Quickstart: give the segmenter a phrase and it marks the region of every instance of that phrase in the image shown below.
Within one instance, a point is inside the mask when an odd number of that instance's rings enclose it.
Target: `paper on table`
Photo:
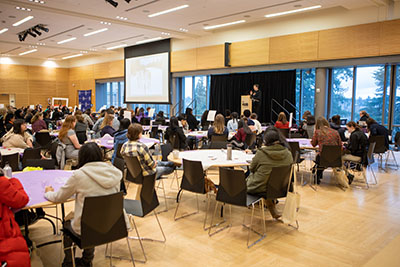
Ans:
[[[290,113],[289,122],[289,129],[293,128],[292,127],[293,113]]]
[[[132,116],[132,113],[129,111],[124,111],[123,117],[127,119],[131,120]]]
[[[150,109],[148,116],[148,117],[153,118],[155,110],[156,109]]]
[[[216,114],[216,110],[209,110],[208,114],[207,121],[214,121]]]

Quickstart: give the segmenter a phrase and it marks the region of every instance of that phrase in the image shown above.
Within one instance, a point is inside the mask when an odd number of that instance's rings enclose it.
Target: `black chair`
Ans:
[[[53,159],[27,159],[26,162],[26,166],[33,167],[40,167],[44,169],[45,170],[52,170],[56,168],[56,161]]]
[[[56,153],[57,155],[57,150],[59,143],[59,142],[60,141],[56,140],[52,142],[50,146],[50,152],[51,158],[55,160],[56,162],[56,167],[59,168],[59,164],[57,160]]]
[[[126,175],[125,179],[129,181],[130,182],[137,184],[141,184],[143,183],[143,179],[142,170],[141,166],[137,158],[138,157],[133,157],[123,156],[126,166],[128,170],[126,174]]]
[[[317,171],[319,170],[322,171],[328,168],[342,169],[342,150],[341,146],[328,145],[324,145],[321,152],[320,153],[320,161],[316,170]],[[316,171],[313,179],[315,184],[316,184],[317,176]],[[316,186],[315,189],[310,182],[310,186],[315,190],[316,190]]]
[[[89,197],[85,197],[81,220],[81,236],[74,232],[71,225],[71,221],[66,221],[63,226],[63,233],[73,240],[73,245],[69,248],[63,248],[66,249],[71,249],[73,262],[75,267],[74,247],[77,246],[82,249],[92,248],[101,245],[110,243],[111,256],[110,257],[110,264],[112,267],[112,242],[125,238],[127,242],[130,253],[131,259],[134,265],[134,258],[129,244],[127,228],[123,208],[124,201],[122,192],[112,194],[103,196]]]
[[[289,133],[290,129],[279,129],[281,128],[278,129],[279,131],[285,138],[289,138]]]
[[[217,141],[211,141],[209,145],[204,147],[204,149],[226,149],[226,148],[228,144],[228,142],[227,141],[223,142]]]
[[[124,144],[118,144],[117,146],[116,157],[123,159],[123,157],[121,153],[121,149],[123,145]]]
[[[293,159],[295,159],[296,155],[296,154],[299,155],[301,154],[301,150],[299,144],[299,142],[288,142],[292,155]],[[293,161],[295,162],[293,163],[297,165],[297,171],[301,170],[300,169],[300,166],[299,166],[305,159],[298,156],[297,155],[297,161]],[[304,175],[304,171],[302,174],[301,184],[303,184]]]
[[[35,135],[36,143],[43,149],[50,149],[50,144],[51,146],[52,139],[49,132],[36,132]]]
[[[173,149],[178,149],[179,151],[180,147],[180,140],[178,135],[176,134],[172,134],[167,141],[168,143],[172,145]]]
[[[153,174],[148,176],[144,176],[142,186],[140,193],[140,200],[124,199],[124,206],[126,213],[131,215],[130,219],[136,231],[137,237],[129,237],[132,239],[138,239],[143,253],[145,261],[139,261],[145,263],[147,259],[142,242],[142,240],[154,241],[164,243],[166,242],[166,238],[159,220],[157,214],[155,210],[159,205],[159,203],[155,189],[155,174]],[[134,220],[133,216],[140,217],[144,217],[153,211],[159,227],[163,237],[163,240],[155,240],[153,239],[140,237],[138,229]]]
[[[151,138],[160,139],[158,127],[158,125],[156,126],[153,125],[151,128],[150,135]]]
[[[22,157],[22,168],[25,168],[27,166],[26,161],[29,159],[40,159],[42,158],[41,153],[41,149],[39,148],[26,148]]]
[[[210,202],[209,197],[205,189],[205,173],[203,169],[201,161],[192,161],[183,159],[183,175],[179,191],[177,195],[177,205],[174,216],[175,221],[195,214],[199,213],[199,207],[198,194],[206,195],[207,199],[207,208],[203,225],[203,229],[206,230],[207,213],[208,213]],[[181,201],[184,190],[185,191],[191,192],[196,194],[197,211],[177,217],[177,214]]]
[[[227,142],[227,136],[225,135],[217,135],[215,134],[211,136],[211,142]]]
[[[231,219],[231,205],[245,207],[252,207],[252,213],[250,221],[251,221],[250,226],[242,225],[248,229],[247,245],[248,249],[266,237],[266,232],[265,217],[264,208],[260,209],[262,217],[261,223],[263,227],[263,231],[261,234],[253,229],[253,220],[255,208],[255,203],[261,203],[261,207],[264,207],[264,199],[260,196],[255,196],[247,194],[247,188],[245,174],[242,170],[236,170],[228,168],[219,168],[220,182],[218,187],[218,191],[216,197],[216,203],[213,215],[211,221],[208,234],[211,236],[219,232],[232,226]],[[214,218],[218,208],[218,203],[228,204],[230,213],[229,220],[229,224],[226,226],[213,232],[210,231],[214,228],[213,223]],[[250,232],[255,232],[259,237],[257,240],[249,245],[250,239]]]
[[[374,150],[374,154],[376,154],[378,155],[379,163],[381,164],[377,165],[381,168],[383,168],[383,155],[387,154],[386,155],[386,159],[385,164],[386,167],[388,164],[388,160],[390,155],[392,155],[394,161],[396,166],[396,168],[398,168],[398,164],[394,154],[393,150],[387,148],[385,144],[385,137],[383,136],[370,136],[369,138],[369,142],[372,143],[376,143],[375,149]]]
[[[142,117],[140,120],[140,124],[142,125],[149,126],[151,123],[151,119],[149,118]]]
[[[168,144],[162,144],[161,147],[162,161],[168,161],[168,156],[171,152],[172,154],[173,149],[171,144],[167,143]],[[176,167],[175,165],[174,176],[174,178],[172,179],[176,180],[176,183],[178,189],[179,187],[179,179]],[[171,189],[174,182],[173,180],[171,183]]]
[[[20,154],[18,153],[13,153],[15,154],[5,155],[1,155],[1,168],[4,168],[7,163],[8,163],[10,167],[11,167],[13,172],[15,171],[19,171],[19,162]]]
[[[288,190],[292,190],[292,188],[289,188],[289,184],[290,180],[292,177],[292,165],[287,165],[289,166],[273,167],[268,180],[267,185],[266,193],[263,197],[266,199],[274,199],[283,198],[287,196]],[[297,157],[299,156],[295,156],[295,158]]]
[[[120,191],[124,193],[125,196],[127,193],[127,189],[124,181],[126,177],[126,170],[125,161],[121,158],[116,157],[114,160],[113,165],[121,171],[123,175],[120,184]]]
[[[87,140],[87,135],[86,131],[77,131],[76,134],[79,144],[84,144]]]

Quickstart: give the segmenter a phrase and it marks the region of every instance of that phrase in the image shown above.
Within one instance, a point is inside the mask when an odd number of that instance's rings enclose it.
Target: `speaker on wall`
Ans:
[[[224,51],[225,52],[224,55],[224,66],[227,67],[231,67],[230,60],[230,49],[231,43],[225,42]]]

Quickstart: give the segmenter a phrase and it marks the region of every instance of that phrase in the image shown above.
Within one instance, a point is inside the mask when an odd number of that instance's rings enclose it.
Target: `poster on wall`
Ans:
[[[92,90],[80,90],[78,91],[79,101],[79,105],[81,110],[84,111],[91,108],[92,107],[91,94]]]

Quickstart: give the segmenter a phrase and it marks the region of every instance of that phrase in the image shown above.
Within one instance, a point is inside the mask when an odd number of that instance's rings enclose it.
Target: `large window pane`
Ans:
[[[331,106],[330,115],[333,116],[339,114],[341,118],[351,120],[352,101],[352,97],[353,91],[352,92],[353,84],[353,67],[347,67],[345,68],[333,68],[332,79]]]
[[[183,101],[184,99],[183,106],[184,111],[189,105],[192,101],[193,87],[193,78],[190,76],[184,78],[183,95]]]
[[[388,126],[389,113],[390,99],[390,93],[391,85],[390,87],[391,75],[391,66],[387,66],[386,69],[386,82],[387,80],[386,87],[386,95],[385,100],[384,117],[384,125],[387,126]]]
[[[393,136],[396,134],[394,133],[400,131],[400,65],[398,65],[396,69],[396,79],[395,83],[396,87],[395,91],[394,112],[394,125],[393,123],[394,129],[393,127],[394,132]]]
[[[302,96],[302,106],[301,113],[303,113],[308,110],[309,111],[313,114],[314,114],[314,109],[315,89],[315,69],[306,69],[308,70],[303,70],[302,75],[303,75],[302,80],[302,91],[303,89]]]
[[[301,92],[301,70],[296,70],[296,83],[295,100],[295,104],[300,113],[300,117],[299,117],[297,112],[296,116],[297,115],[296,119],[301,120],[301,108],[300,104]]]
[[[356,84],[356,91],[354,116],[354,120],[358,120],[358,114],[361,110],[365,110],[368,114],[378,122],[382,124],[383,97],[384,88],[385,68],[384,66],[369,66],[367,67],[357,67]]]
[[[193,92],[193,97],[195,100],[194,106],[194,110],[193,114],[199,116],[201,116],[203,111],[207,109],[207,76],[196,76],[195,79],[195,88]]]

